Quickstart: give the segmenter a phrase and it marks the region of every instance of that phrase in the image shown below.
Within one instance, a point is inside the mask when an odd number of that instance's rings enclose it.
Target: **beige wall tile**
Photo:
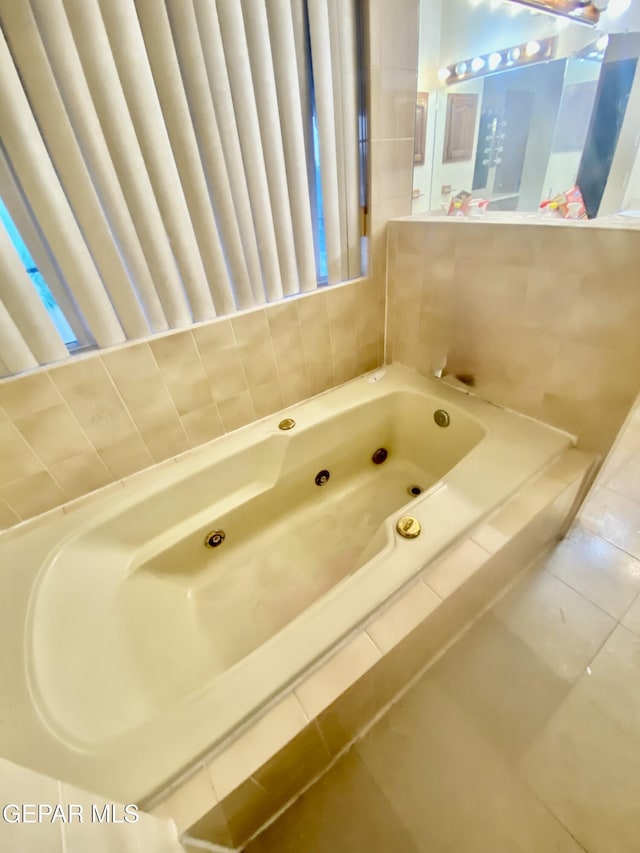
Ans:
[[[392,358],[428,374],[446,363],[448,373],[465,373],[475,377],[475,394],[577,434],[580,448],[605,454],[640,388],[637,336],[632,332],[640,322],[640,293],[627,285],[630,280],[626,264],[607,264],[605,245],[628,258],[635,234],[612,230],[610,243],[605,230],[464,222],[411,222],[389,224],[389,336],[386,350]],[[421,261],[426,270],[418,293],[416,287]]]
[[[334,376],[332,362],[327,358],[321,358],[317,360],[312,360],[307,362],[307,370],[310,386],[310,392],[312,395],[317,394],[334,386],[336,383]]]
[[[398,644],[402,640],[434,610],[441,602],[440,598],[423,584],[419,582],[414,584],[400,597],[388,607],[375,619],[367,625],[366,631],[381,652],[385,654]]]
[[[54,480],[48,471],[43,470],[37,473],[3,484],[0,488],[0,495],[17,515],[23,519],[27,519],[60,505],[67,499],[65,494]]]
[[[0,405],[11,419],[22,417],[58,404],[62,401],[61,395],[51,381],[47,372],[40,372],[29,375],[16,377],[5,381],[0,381]]]
[[[214,358],[209,353],[206,357],[205,366],[214,398],[216,402],[238,395],[248,390],[248,384],[239,350],[238,348],[230,348],[217,351]]]
[[[279,386],[280,386],[283,405],[287,406],[300,401],[309,397],[312,392],[308,374],[306,368],[290,371],[280,376]]]
[[[94,450],[90,450],[50,466],[50,471],[64,491],[68,498],[77,498],[103,486],[113,481],[113,477],[109,472],[100,458]]]
[[[282,303],[277,303],[270,306],[266,309],[266,317],[270,333],[273,338],[289,333],[294,328],[298,328],[300,323],[298,312],[298,302],[294,300],[290,300]]]
[[[384,201],[394,199],[410,199],[412,188],[412,170],[407,167],[413,163],[413,138],[407,139],[379,140],[371,143],[372,167],[373,180],[377,190],[373,200],[377,197]]]
[[[207,812],[215,806],[217,802],[208,773],[204,768],[199,768],[187,779],[180,782],[159,805],[152,808],[151,813],[160,819],[174,819],[180,832],[184,832]]]
[[[8,421],[0,422],[0,446],[2,450],[2,460],[0,464],[0,483],[9,482],[25,476],[33,474],[44,469],[43,463],[36,455],[13,424]]]
[[[269,382],[262,385],[251,387],[251,397],[256,417],[260,418],[279,410],[284,406],[279,384],[276,382]]]
[[[136,433],[132,433],[120,440],[99,449],[99,455],[106,467],[115,479],[120,479],[143,469],[153,464],[153,460],[141,436]]]
[[[176,334],[152,340],[150,345],[170,394],[180,416],[212,404],[213,398],[205,370],[193,337],[190,330]]]
[[[235,338],[239,347],[255,345],[262,343],[269,338],[269,330],[266,313],[264,309],[260,309],[248,313],[233,317],[231,321]]]
[[[212,354],[222,349],[233,347],[237,345],[231,321],[230,319],[222,319],[213,322],[193,327],[193,335],[199,351],[204,360],[205,354]]]
[[[490,555],[486,550],[470,539],[465,539],[441,560],[434,565],[427,568],[422,575],[423,581],[442,598],[449,596],[489,559]]]
[[[256,418],[252,400],[248,390],[242,393],[224,400],[219,401],[218,408],[224,427],[227,432],[238,428],[247,424]]]
[[[118,350],[102,355],[102,359],[134,421],[142,432],[155,428],[158,424],[173,422],[177,417],[176,409],[168,391],[150,347],[146,342],[137,345]]]
[[[249,780],[229,794],[222,803],[233,845],[240,845],[276,814],[301,790],[325,769],[331,759],[315,723],[311,723],[253,775]]]
[[[272,336],[272,346],[279,373],[302,369],[305,367],[305,353],[302,334],[299,324],[296,322],[290,329]]]
[[[142,433],[144,441],[155,463],[160,462],[186,451],[191,445],[180,420],[176,416],[176,419],[159,425]]]
[[[359,678],[381,658],[381,653],[368,635],[361,632],[335,653],[323,664],[297,687],[295,692],[305,712],[310,719],[315,718],[333,702],[339,695]]]
[[[380,64],[382,68],[403,68],[414,70],[417,66],[419,19],[419,5],[418,0],[400,0],[392,4],[384,2],[379,5],[381,42]]]
[[[72,412],[80,423],[91,442],[98,449],[123,439],[136,429],[100,358],[92,357],[50,370],[50,375]]]
[[[181,421],[183,427],[192,445],[196,446],[224,434],[225,430],[216,403],[212,404],[201,409],[194,411],[182,416]]]
[[[68,408],[63,402],[52,407],[17,419],[15,423],[25,439],[46,464],[53,464],[90,450],[91,446],[79,424]]]
[[[221,801],[232,791],[244,782],[307,726],[308,720],[298,700],[291,694],[273,707],[241,734],[206,766],[217,798]]]
[[[259,340],[256,338],[253,343],[240,346],[240,355],[249,388],[277,380],[277,368],[270,337],[267,331],[265,337]]]

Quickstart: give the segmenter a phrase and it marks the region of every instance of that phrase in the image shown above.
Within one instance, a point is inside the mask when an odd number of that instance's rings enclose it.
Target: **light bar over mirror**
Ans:
[[[593,25],[598,23],[600,16],[600,12],[606,9],[608,5],[608,0],[508,0],[512,2],[551,14],[567,17],[578,22]]]

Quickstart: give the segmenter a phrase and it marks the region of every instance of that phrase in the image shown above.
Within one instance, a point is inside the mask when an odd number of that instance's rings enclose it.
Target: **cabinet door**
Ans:
[[[473,155],[478,99],[478,94],[449,94],[447,98],[447,111],[443,159],[443,163],[471,160]]]

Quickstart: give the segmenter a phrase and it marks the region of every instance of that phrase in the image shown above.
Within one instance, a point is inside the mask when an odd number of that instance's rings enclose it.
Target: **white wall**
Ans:
[[[477,142],[484,85],[484,77],[469,80],[452,86],[438,92],[437,105],[437,122],[435,131],[433,177],[431,201],[431,210],[438,210],[444,200],[441,196],[441,185],[451,185],[454,193],[464,190],[471,191],[475,161],[475,154]],[[471,160],[453,163],[443,163],[443,157],[446,122],[447,98],[448,93],[473,94],[478,94],[478,104]]]

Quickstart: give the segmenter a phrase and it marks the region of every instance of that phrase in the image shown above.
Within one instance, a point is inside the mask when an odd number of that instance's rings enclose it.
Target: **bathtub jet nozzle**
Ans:
[[[225,538],[225,532],[222,530],[214,530],[207,533],[205,538],[204,543],[207,548],[215,548],[221,545]]]
[[[315,480],[315,484],[318,486],[323,486],[327,483],[330,478],[330,473],[327,469],[323,469],[316,475]]]

